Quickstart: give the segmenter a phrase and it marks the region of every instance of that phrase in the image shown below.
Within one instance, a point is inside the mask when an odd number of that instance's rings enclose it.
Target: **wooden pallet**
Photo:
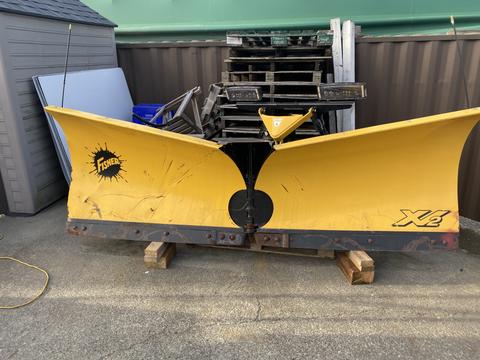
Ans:
[[[281,49],[271,48],[261,48],[257,47],[249,48],[239,48],[231,47],[228,51],[228,56],[224,61],[226,65],[226,71],[222,76],[222,82],[249,81],[309,81],[318,82],[322,72],[325,73],[332,70],[332,58],[331,45],[324,47],[312,47],[294,48],[286,47]]]
[[[370,284],[374,282],[374,261],[365,251],[357,251],[335,252],[331,250],[295,249],[260,246],[253,246],[248,248],[236,247],[203,245],[206,247],[217,248],[241,251],[247,251],[276,254],[295,256],[336,259],[338,266],[348,281],[351,285]],[[176,253],[176,243],[152,242],[146,248],[144,254],[144,263],[147,268],[167,269]]]
[[[222,246],[211,245],[198,245],[201,246],[213,248],[234,250],[241,251],[246,251],[264,253],[285,255],[296,256],[309,257],[324,258],[335,259],[335,252],[332,250],[326,250],[304,249],[286,248],[263,246],[257,246],[253,245],[249,247]]]
[[[374,260],[364,251],[350,251],[338,252],[331,250],[297,249],[260,246],[252,246],[248,248],[219,246],[207,246],[209,247],[235,250],[277,254],[286,255],[308,257],[327,258],[332,259],[336,258],[338,266],[348,281],[351,285],[370,284],[374,282]]]
[[[222,72],[222,83],[239,82],[249,82],[264,82],[293,81],[302,81],[313,82],[320,85],[322,78],[322,72],[320,71],[297,70],[293,71],[257,71],[253,70],[251,71],[234,71],[230,72],[226,71]]]
[[[316,48],[324,46],[330,46],[332,42],[332,32],[327,30],[288,30],[286,31],[237,31],[227,32],[227,43],[231,46],[235,46],[239,49],[259,48],[268,50],[288,46],[288,48],[294,48],[298,47],[302,49],[309,48]]]

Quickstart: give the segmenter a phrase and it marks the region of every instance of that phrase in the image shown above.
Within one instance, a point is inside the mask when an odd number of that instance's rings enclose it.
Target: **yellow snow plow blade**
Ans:
[[[45,109],[59,122],[66,135],[73,168],[68,204],[70,231],[87,234],[91,230],[84,220],[92,220],[98,230],[111,222],[121,222],[114,233],[106,232],[105,237],[129,238],[151,240],[170,239],[181,243],[185,233],[191,236],[206,236],[214,242],[217,236],[234,243],[241,241],[241,229],[231,220],[228,210],[229,199],[236,191],[245,189],[245,183],[236,165],[220,150],[220,146],[214,142],[161,130],[69,109],[49,106]],[[168,225],[185,226],[187,231],[180,234],[175,232],[177,228]],[[159,227],[147,227],[140,224],[163,224]],[[76,225],[80,218],[82,225]]]
[[[408,232],[446,234],[431,242],[443,241],[445,246],[452,239],[448,234],[457,233],[459,228],[457,189],[458,168],[462,149],[469,133],[480,118],[480,108],[476,108],[335,134],[275,145],[273,154],[266,160],[259,174],[255,188],[268,194],[273,201],[274,209],[272,216],[261,231],[275,233],[281,230],[308,231],[308,235],[297,245],[317,231],[323,231],[332,243],[350,239],[350,235],[364,234],[362,248],[376,241],[369,232],[384,235],[385,242]]]
[[[299,114],[295,114],[286,116],[277,116],[265,115],[263,107],[258,110],[259,115],[267,130],[270,136],[278,143],[282,141],[287,136],[291,133],[306,121],[312,117],[314,110],[313,108],[310,108],[306,115]]]
[[[457,195],[458,167],[463,146],[471,130],[480,118],[480,108],[466,110],[274,145],[272,153],[266,152],[254,185],[251,170],[246,173],[248,188],[236,162],[252,154],[237,153],[232,159],[214,142],[68,109],[47,106],[47,110],[60,123],[67,137],[73,168],[68,204],[69,212],[68,230],[72,233],[99,237],[224,245],[245,245],[252,241],[258,246],[350,250],[421,250],[455,248],[458,242],[459,220]]]

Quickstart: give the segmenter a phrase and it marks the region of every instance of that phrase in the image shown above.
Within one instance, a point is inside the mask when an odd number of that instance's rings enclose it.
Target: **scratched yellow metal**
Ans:
[[[264,228],[275,229],[387,231],[458,232],[457,176],[461,152],[470,131],[480,118],[480,108],[427,117],[276,145],[275,150],[262,167],[257,180],[256,189],[266,192],[273,200],[274,210],[272,217]]]
[[[302,230],[396,231],[434,232],[458,232],[457,176],[459,160],[464,143],[470,131],[480,118],[480,109],[477,108],[407,121],[276,145],[275,150],[262,167],[255,188],[265,192],[273,199],[274,209],[272,218],[263,228]],[[205,226],[236,227],[228,214],[228,202],[233,193],[245,188],[241,174],[231,159],[219,150],[220,146],[216,143],[67,109],[47,106],[46,110],[59,121],[66,134],[71,153],[73,166],[72,181],[69,198],[69,218]]]
[[[311,118],[313,114],[313,108],[310,108],[306,115],[298,114],[294,114],[286,116],[277,116],[265,115],[263,108],[259,108],[258,112],[270,136],[278,143],[280,142],[302,124]]]
[[[59,122],[66,135],[71,157],[73,170],[68,203],[69,217],[76,219],[102,220],[204,226],[237,227],[231,219],[228,210],[228,201],[236,191],[245,189],[244,181],[236,165],[220,150],[220,146],[213,142],[188,136],[155,129],[140,125],[110,119],[92,114],[50,106],[45,109]]]

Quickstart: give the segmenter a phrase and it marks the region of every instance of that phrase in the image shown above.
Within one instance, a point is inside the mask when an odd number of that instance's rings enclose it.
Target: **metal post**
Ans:
[[[61,107],[63,107],[64,103],[65,86],[66,82],[66,77],[68,62],[69,53],[71,36],[72,26],[73,25],[69,24],[69,28],[67,42],[67,46],[66,53],[64,70],[63,83],[62,92],[61,103]]]

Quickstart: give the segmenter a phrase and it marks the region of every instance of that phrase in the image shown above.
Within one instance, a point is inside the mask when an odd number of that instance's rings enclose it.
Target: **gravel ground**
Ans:
[[[480,256],[463,250],[434,253],[375,253],[376,280],[373,285],[349,286],[332,260],[295,257],[183,246],[177,246],[177,256],[168,270],[147,270],[143,264],[144,243],[74,237],[64,234],[66,211],[63,200],[33,217],[0,219],[0,232],[5,236],[0,242],[0,256],[10,255],[43,267],[51,274],[51,280],[47,293],[32,305],[16,310],[0,310],[0,359],[44,359],[207,358],[230,359],[270,358],[275,359],[322,358],[335,359],[480,359]],[[42,274],[13,263],[0,261],[0,304],[14,303],[26,299],[42,286]]]

